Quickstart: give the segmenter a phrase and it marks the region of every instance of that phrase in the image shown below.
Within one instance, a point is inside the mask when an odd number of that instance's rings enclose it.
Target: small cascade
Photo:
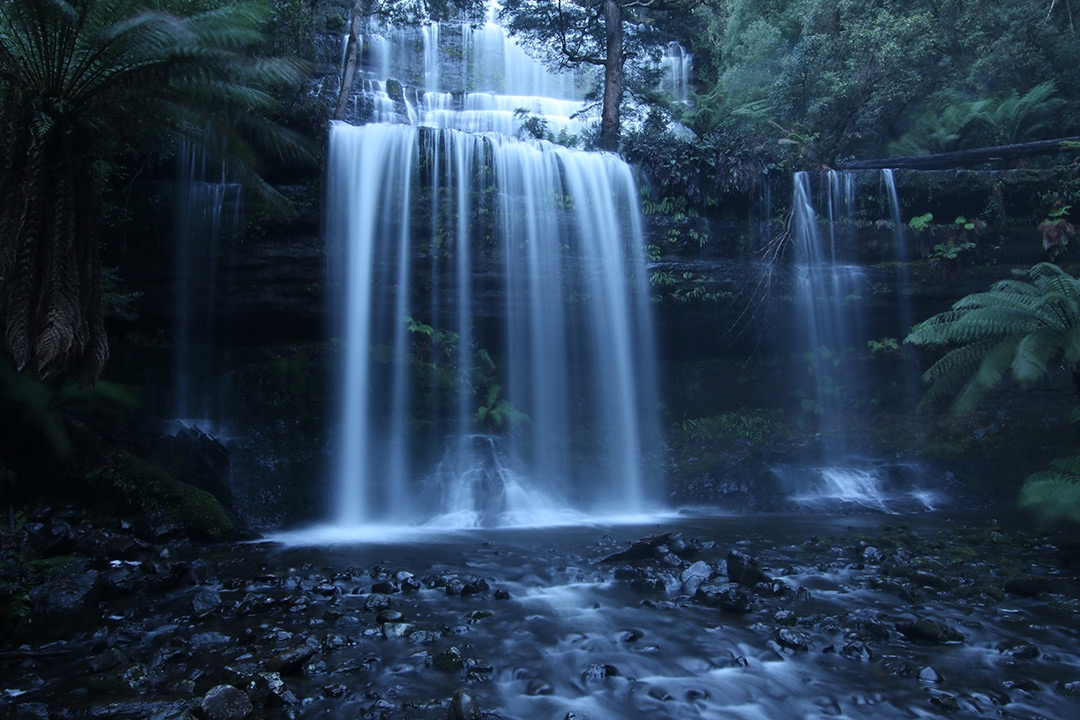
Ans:
[[[416,42],[395,30],[387,44],[373,44],[355,119],[374,121],[362,126],[334,123],[329,139],[327,233],[343,347],[339,433],[334,503],[336,524],[351,527],[372,523],[424,523],[458,527],[550,523],[583,513],[641,513],[651,498],[648,460],[656,426],[655,362],[638,193],[630,168],[616,156],[575,151],[533,137],[580,132],[580,77],[550,73],[526,55],[495,21],[493,5],[483,26],[424,26]],[[423,50],[410,56],[401,46]]]
[[[824,188],[827,217],[823,224],[815,210],[809,173],[799,172],[794,176],[792,237],[798,251],[795,285],[797,311],[801,319],[799,345],[812,379],[812,396],[803,398],[803,409],[817,418],[827,455],[841,460],[846,454],[844,425],[851,400],[846,389],[853,386],[851,363],[844,363],[844,355],[857,342],[863,342],[861,300],[867,281],[865,268],[846,262],[840,250],[852,217],[854,182],[851,175],[831,172],[827,175]]]
[[[910,273],[907,265],[910,260],[905,233],[905,226],[901,213],[894,175],[892,169],[883,169],[882,174],[882,183],[889,205],[890,217],[893,227],[893,249],[896,266],[896,276],[898,316],[898,323],[901,338],[907,335],[914,323],[914,317],[911,297],[908,291],[910,284]]]
[[[685,50],[679,43],[670,43],[666,48],[660,62],[660,67],[663,72],[660,85],[660,90],[674,101],[684,103],[689,101],[690,83],[690,76],[692,68],[692,55]]]
[[[240,228],[241,190],[239,184],[226,182],[221,164],[210,163],[201,151],[185,143],[178,154],[180,178],[178,189],[175,245],[174,338],[174,390],[173,419],[186,426],[197,423],[208,432],[221,421],[221,373],[217,370],[218,340],[227,334],[227,328],[220,327],[221,316],[215,307],[219,291],[227,289],[228,278],[222,277],[221,268],[235,248],[235,237]]]

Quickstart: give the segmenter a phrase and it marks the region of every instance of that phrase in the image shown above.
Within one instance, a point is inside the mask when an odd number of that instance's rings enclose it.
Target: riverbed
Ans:
[[[137,560],[97,559],[100,595],[83,618],[69,619],[62,636],[33,635],[0,654],[0,710],[12,717],[178,718],[215,712],[205,699],[222,684],[236,688],[251,704],[250,717],[405,718],[793,718],[846,717],[909,718],[950,714],[965,717],[1070,718],[1080,713],[1080,587],[1063,564],[1063,538],[986,517],[959,518],[955,512],[908,515],[675,515],[641,523],[466,530],[384,529],[361,541],[300,532],[236,546],[163,546]],[[125,570],[136,579],[125,586],[103,580]]]

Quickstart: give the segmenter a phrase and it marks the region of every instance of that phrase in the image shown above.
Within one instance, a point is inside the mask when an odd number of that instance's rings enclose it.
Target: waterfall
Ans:
[[[178,154],[180,182],[178,186],[174,264],[176,275],[174,295],[174,391],[173,418],[183,424],[199,423],[206,432],[221,419],[220,374],[217,369],[215,345],[226,329],[217,326],[216,299],[224,284],[219,269],[235,245],[231,242],[240,228],[241,192],[240,184],[225,182],[223,166],[210,163],[202,152],[185,143]]]
[[[629,167],[614,155],[576,151],[542,140],[515,138],[530,113],[541,119],[549,135],[582,129],[572,116],[583,107],[574,75],[553,75],[527,57],[490,15],[484,26],[424,27],[415,63],[385,45],[362,81],[369,124],[333,123],[330,133],[326,227],[335,313],[342,346],[333,502],[335,524],[352,527],[373,523],[431,523],[460,526],[544,523],[563,512],[641,513],[655,496],[649,465],[657,404],[652,324],[638,189]],[[372,76],[388,67],[405,81]]]
[[[809,173],[799,172],[794,176],[792,234],[798,253],[795,282],[797,311],[801,319],[799,345],[812,380],[814,395],[803,399],[804,409],[817,418],[827,455],[841,459],[846,453],[843,424],[850,399],[845,388],[857,386],[850,374],[853,370],[843,362],[844,353],[856,343],[863,341],[861,304],[867,281],[864,268],[846,262],[839,250],[850,225],[854,203],[854,180],[852,175],[829,172],[824,183],[828,213],[826,224],[827,238],[823,238],[812,196]]]

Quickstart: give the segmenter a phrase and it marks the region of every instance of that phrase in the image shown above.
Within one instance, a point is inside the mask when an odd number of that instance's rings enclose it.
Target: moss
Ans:
[[[148,514],[160,513],[167,522],[183,527],[191,537],[219,541],[233,538],[237,532],[217,499],[207,492],[174,479],[165,470],[126,452],[113,467],[102,468],[90,474],[89,478],[93,488],[110,500],[128,509]]]

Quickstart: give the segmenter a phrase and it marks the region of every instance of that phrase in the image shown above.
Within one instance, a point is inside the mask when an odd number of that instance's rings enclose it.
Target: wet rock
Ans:
[[[806,636],[802,633],[786,628],[780,628],[775,631],[774,636],[775,641],[783,648],[798,652],[808,652],[809,646]]]
[[[74,548],[78,540],[78,533],[72,525],[64,520],[55,517],[45,522],[38,522],[28,523],[25,527],[27,545],[32,552],[38,556],[47,557],[70,553]]]
[[[840,656],[852,661],[867,662],[872,661],[873,655],[871,651],[864,643],[857,641],[844,644],[839,651]]]
[[[117,561],[115,565],[108,570],[101,573],[99,577],[99,584],[103,594],[113,597],[131,594],[142,584],[142,577],[137,565],[131,565]]]
[[[286,686],[279,673],[275,672],[259,672],[255,678],[255,696],[259,705],[269,707],[283,707],[298,704],[297,698]]]
[[[444,587],[447,596],[456,597],[461,596],[462,592],[465,587],[465,583],[460,578],[454,577],[447,580]]]
[[[118,649],[114,647],[106,649],[100,653],[90,658],[89,663],[94,672],[104,672],[110,670],[128,662],[128,658]]]
[[[471,580],[461,588],[460,596],[467,597],[488,592],[491,589],[489,583],[483,578],[472,578]]]
[[[1005,592],[1023,597],[1034,597],[1041,593],[1048,592],[1053,592],[1054,586],[1054,581],[1049,577],[1038,575],[1024,575],[1011,578],[1004,583],[1003,588]]]
[[[219,685],[209,690],[195,710],[196,715],[204,720],[242,720],[247,717],[253,712],[254,708],[246,693],[231,685]]]
[[[731,550],[727,557],[727,575],[730,581],[745,587],[753,588],[760,583],[771,583],[771,579],[762,571],[755,560],[747,554],[739,550]]]
[[[339,683],[335,683],[333,684],[327,685],[322,688],[322,693],[326,698],[338,699],[342,698],[347,694],[348,690],[346,685]]]
[[[389,639],[405,637],[408,633],[414,630],[414,626],[408,623],[392,622],[382,623],[382,632],[384,636]]]
[[[248,593],[243,599],[237,609],[237,614],[241,616],[248,616],[261,614],[269,612],[275,608],[276,602],[273,597],[267,595],[252,593]]]
[[[1037,646],[1027,642],[1019,641],[1000,643],[996,649],[1004,655],[1020,660],[1033,659],[1039,657],[1040,651]]]
[[[861,556],[866,563],[873,565],[880,565],[883,559],[883,554],[877,547],[869,546],[863,549]]]
[[[447,720],[480,720],[482,716],[480,709],[474,698],[470,694],[460,688],[454,694],[451,700],[447,714]]]
[[[232,642],[233,638],[222,633],[213,631],[194,634],[190,639],[190,645],[194,648],[203,648],[227,644]]]
[[[1016,690],[1026,693],[1030,695],[1041,691],[1042,687],[1037,683],[1033,681],[1024,679],[1014,680],[1005,681],[1001,684],[1007,689]]]
[[[682,584],[682,591],[688,595],[693,596],[701,585],[712,577],[713,573],[712,567],[703,561],[697,561],[685,570],[680,576],[680,580]]]
[[[467,615],[469,624],[472,624],[494,616],[493,611],[482,609],[471,612]]]
[[[398,622],[402,620],[404,616],[401,612],[389,609],[386,609],[379,612],[376,617],[376,620],[381,623],[392,622]]]
[[[267,665],[270,670],[286,675],[298,673],[316,654],[316,649],[306,644],[289,649],[276,655]]]
[[[630,586],[635,592],[646,594],[664,594],[666,591],[666,584],[662,578],[654,576],[637,577],[631,581]]]
[[[946,693],[939,692],[935,692],[930,700],[931,704],[936,706],[945,711],[956,712],[960,710],[961,706],[955,697]]]
[[[372,585],[371,591],[378,594],[389,595],[397,593],[399,589],[397,583],[392,580],[383,580]]]
[[[706,605],[719,608],[723,611],[735,614],[745,614],[751,611],[754,600],[750,594],[732,583],[710,581],[700,586],[695,596],[696,600]]]
[[[795,626],[798,620],[798,616],[793,612],[789,610],[780,610],[773,614],[773,620],[779,625],[785,627],[791,627]]]
[[[440,632],[432,630],[414,630],[407,633],[407,640],[410,645],[430,645],[434,643],[443,636]]]
[[[192,610],[198,616],[203,617],[213,612],[222,606],[222,600],[220,594],[215,590],[207,588],[202,588],[194,596],[192,600]]]
[[[933,667],[927,666],[920,669],[917,675],[919,682],[929,684],[937,684],[943,682],[944,679]]]
[[[582,679],[586,681],[597,681],[609,677],[619,677],[620,673],[617,668],[609,664],[589,664],[582,672]]]
[[[898,677],[906,677],[912,675],[913,669],[905,659],[901,657],[892,655],[884,655],[881,660],[882,666],[892,675]]]
[[[599,561],[599,564],[622,562],[632,562],[658,559],[666,552],[670,552],[668,544],[672,538],[671,533],[661,533],[654,535],[647,536],[636,541],[626,550],[608,556]]]
[[[904,637],[913,642],[931,645],[964,642],[965,638],[963,634],[951,627],[925,618],[921,618],[914,621],[904,621],[896,623],[896,628]]]
[[[856,626],[862,636],[868,637],[869,639],[880,642],[888,641],[891,637],[891,633],[887,625],[876,620],[870,619],[857,621]]]
[[[435,669],[448,673],[455,673],[461,671],[464,667],[464,659],[459,649],[455,647],[451,647],[432,658],[432,664]]]
[[[24,702],[15,706],[13,716],[14,720],[49,720],[50,716],[48,705],[42,702]]]
[[[54,578],[31,590],[30,597],[33,609],[41,617],[47,620],[57,622],[82,620],[96,613],[98,598],[97,590],[99,573],[93,570],[74,573],[66,573]]]
[[[1055,686],[1056,693],[1064,697],[1075,698],[1080,698],[1080,681],[1074,681],[1070,682],[1060,681]]]
[[[363,610],[370,612],[378,612],[390,608],[390,598],[384,594],[372,593],[365,598],[363,604]]]

